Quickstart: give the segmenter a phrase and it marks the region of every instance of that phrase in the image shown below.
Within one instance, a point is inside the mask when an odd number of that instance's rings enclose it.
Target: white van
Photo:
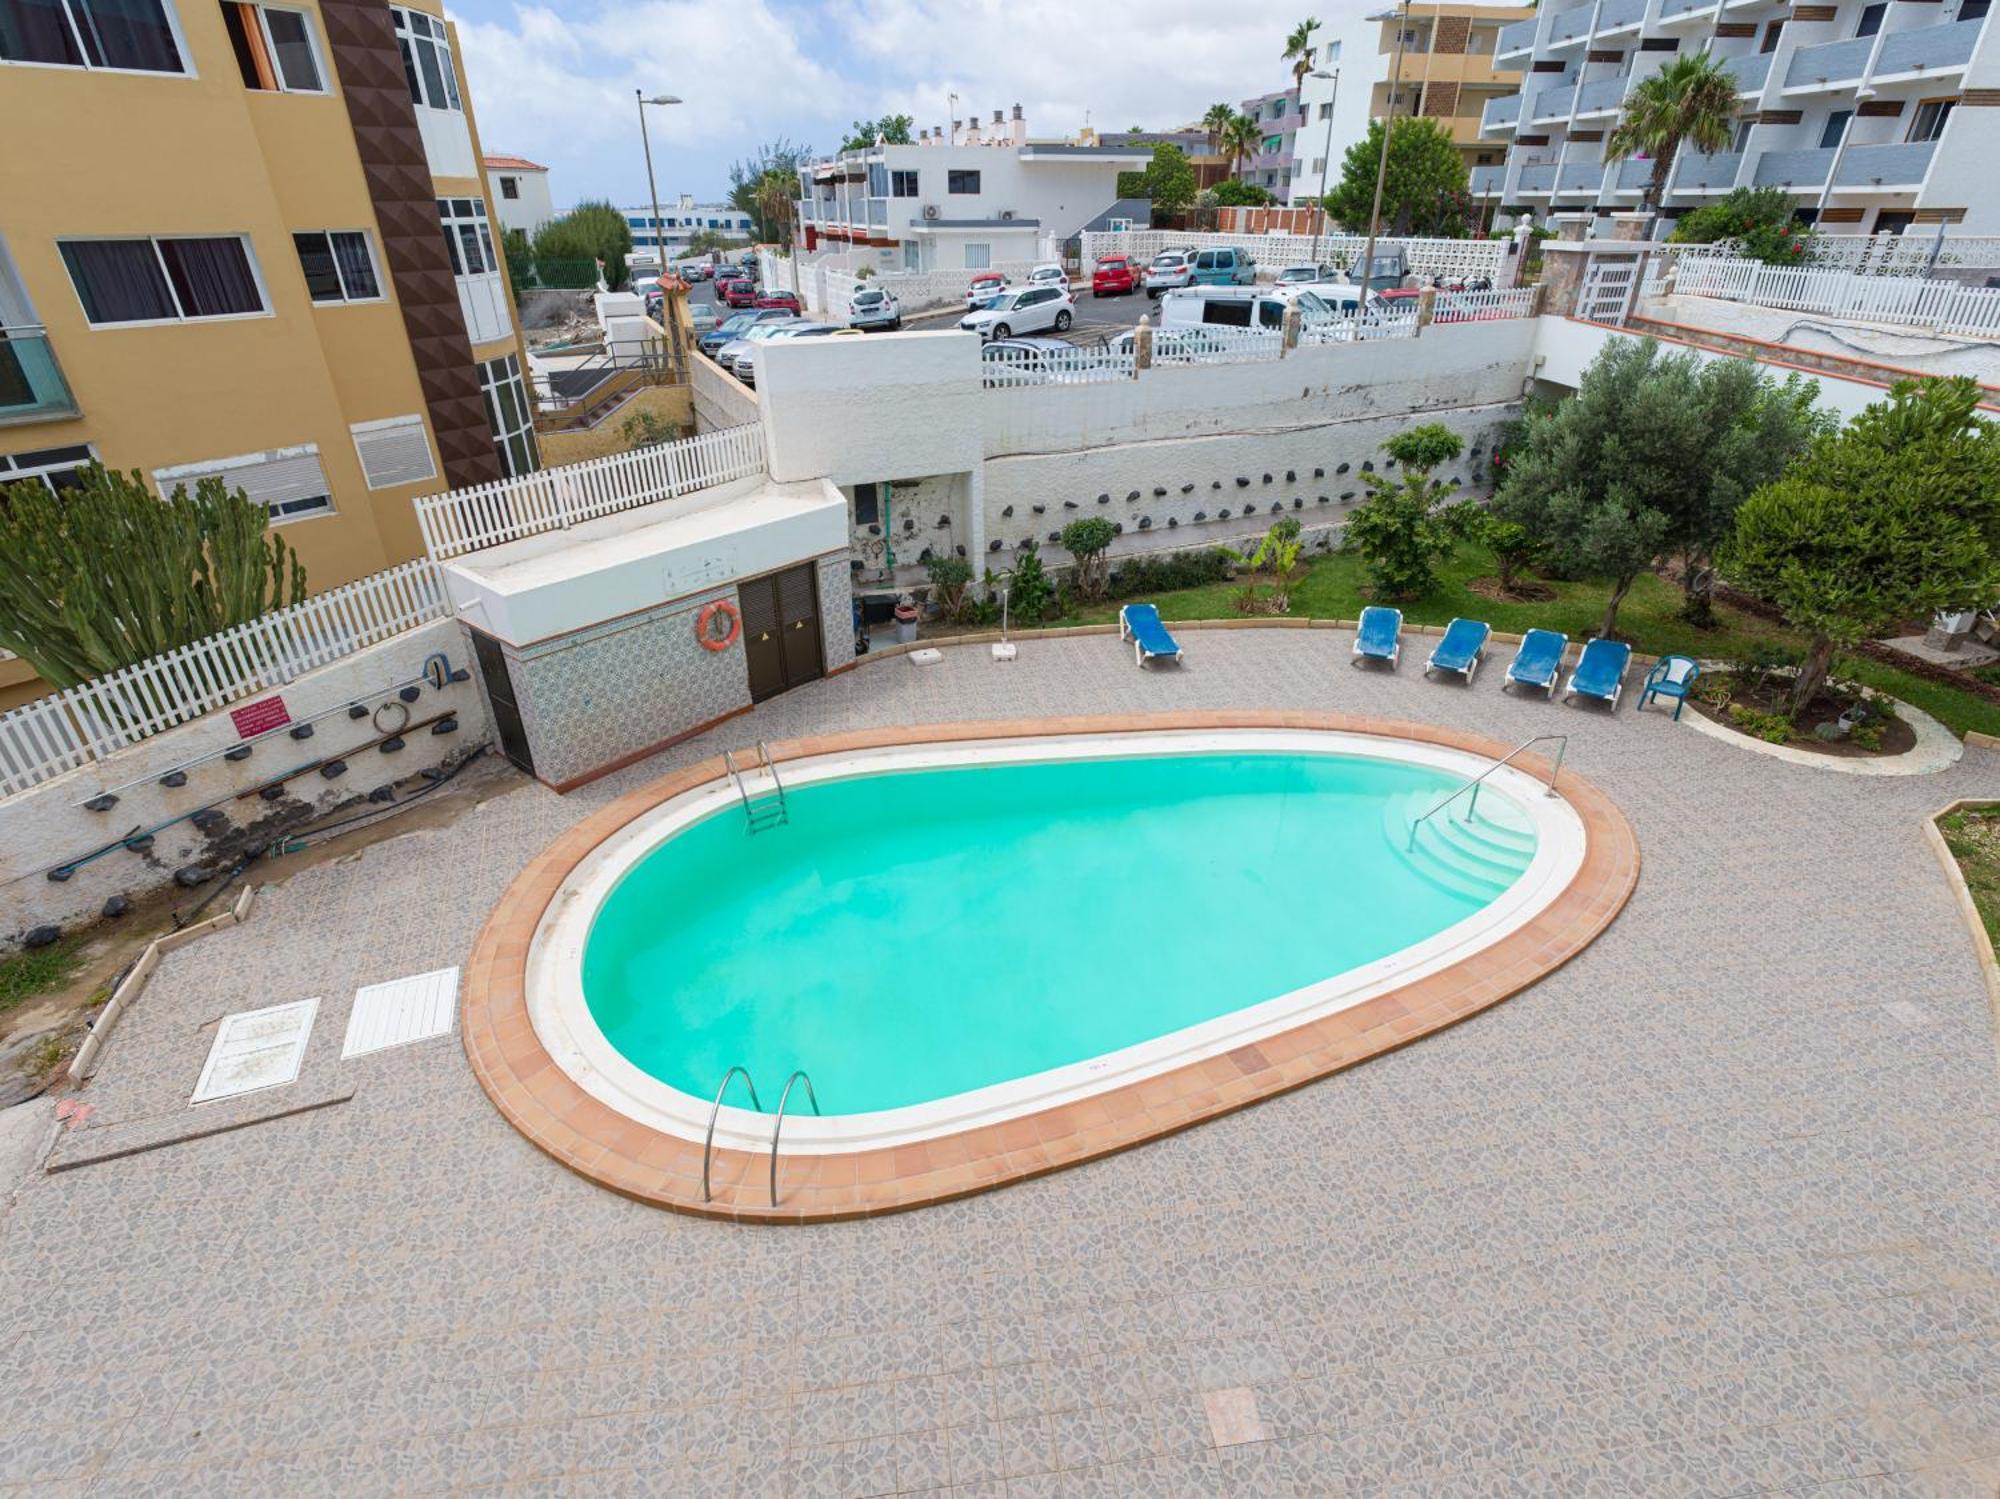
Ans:
[[[1251,328],[1274,332],[1282,331],[1286,310],[1296,303],[1306,323],[1342,316],[1347,312],[1324,299],[1320,288],[1250,288],[1196,286],[1169,291],[1160,300],[1160,324],[1161,328],[1197,326]]]

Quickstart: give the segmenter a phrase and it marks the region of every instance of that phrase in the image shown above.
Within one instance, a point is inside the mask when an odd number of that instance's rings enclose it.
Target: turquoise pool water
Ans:
[[[673,835],[627,873],[598,911],[584,949],[583,986],[590,1012],[607,1039],[638,1068],[684,1093],[710,1099],[727,1068],[742,1064],[770,1095],[796,1066],[808,1070],[825,1115],[910,1106],[1079,1062],[1258,1003],[1396,952],[1478,911],[1526,868],[1535,845],[1527,818],[1489,790],[1474,825],[1453,824],[1405,849],[1406,822],[1459,780],[1428,768],[1356,757],[1276,753],[1204,753],[881,773],[792,788],[789,825],[751,834],[735,806]]]

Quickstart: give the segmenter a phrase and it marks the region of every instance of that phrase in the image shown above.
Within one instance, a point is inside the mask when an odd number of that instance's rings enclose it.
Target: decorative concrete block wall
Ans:
[[[821,621],[824,669],[829,675],[852,664],[855,660],[853,618],[852,566],[847,554],[835,554],[820,558],[815,568]]]

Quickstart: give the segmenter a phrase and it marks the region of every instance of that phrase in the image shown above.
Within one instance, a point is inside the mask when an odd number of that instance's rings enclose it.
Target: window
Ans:
[[[1920,100],[1917,106],[1907,137],[1910,142],[1931,142],[1940,138],[1956,102],[1955,98]]]
[[[519,179],[514,177],[501,177],[500,181],[501,197],[507,200],[519,200]],[[668,219],[668,225],[672,224],[674,220]]]
[[[437,475],[421,415],[414,414],[354,424],[349,429],[369,489],[374,490],[433,480]]]
[[[13,483],[37,480],[57,495],[81,483],[82,470],[97,459],[88,444],[0,455],[0,490]]]
[[[329,487],[314,443],[299,446],[154,470],[153,479],[162,496],[170,496],[177,487],[185,486],[191,493],[203,479],[214,477],[232,491],[240,488],[250,500],[266,507],[274,524],[334,513]]]
[[[293,237],[311,299],[317,303],[362,302],[383,299],[367,235],[359,231],[295,231]]]
[[[867,195],[871,197],[888,197],[888,170],[880,163],[869,163],[867,169]]]
[[[1766,24],[1759,46],[1759,54],[1767,54],[1775,51],[1781,37],[1784,25],[1784,21],[1771,21]]]
[[[1876,2],[1863,6],[1854,35],[1858,38],[1874,36],[1879,32],[1887,11],[1887,0],[1876,0]]]
[[[853,524],[857,526],[879,524],[880,517],[879,486],[872,483],[855,485],[853,497]]]
[[[1830,148],[1839,146],[1844,136],[1847,126],[1853,115],[1853,111],[1843,109],[1830,112],[1823,128],[1819,143],[1821,148]]]
[[[1901,235],[1913,225],[1915,218],[1914,212],[1882,210],[1877,216],[1872,231],[1877,234],[1894,234]]]
[[[94,325],[249,316],[268,311],[246,237],[233,235],[216,237],[157,238],[57,241],[88,320]]]
[[[491,431],[507,477],[517,477],[536,470],[539,464],[532,428],[532,412],[515,355],[506,355],[478,366]]]
[[[181,74],[189,72],[175,17],[165,0],[0,0],[0,60],[56,66]]]
[[[391,12],[412,100],[417,104],[440,110],[461,111],[462,105],[456,82],[451,50],[443,20],[422,13],[392,6]]]
[[[1731,149],[1737,153],[1742,153],[1747,149],[1751,133],[1758,121],[1754,115],[1737,120]]]
[[[977,195],[981,190],[979,170],[949,170],[948,175],[948,193],[953,194],[964,194]]]
[[[891,173],[890,186],[891,196],[898,198],[913,198],[919,195],[919,175],[917,171],[899,170]]]
[[[439,213],[455,275],[464,276],[490,273],[499,268],[483,200],[465,198],[437,199]],[[647,242],[657,243],[657,234]]]
[[[1983,19],[1988,13],[1990,0],[1961,0],[1956,19],[1960,21]]]
[[[963,250],[963,266],[969,269],[980,269],[989,268],[991,264],[991,244],[981,243],[967,243]]]
[[[1269,329],[1282,329],[1284,316],[1284,306],[1276,300],[1265,299],[1257,303],[1258,322],[1261,327]]]
[[[222,0],[221,10],[244,85],[253,90],[322,93],[326,91],[309,20],[303,11]]]
[[[1323,122],[1329,120],[1332,116],[1334,107],[1332,102],[1323,102],[1318,105],[1317,119]]]
[[[1311,158],[1310,174],[1315,175],[1324,175],[1326,168],[1326,158],[1322,157]]]

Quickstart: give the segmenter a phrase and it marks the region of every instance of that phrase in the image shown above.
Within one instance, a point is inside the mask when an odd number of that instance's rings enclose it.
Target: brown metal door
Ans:
[[[806,564],[777,575],[777,598],[782,635],[785,688],[791,688],[823,676],[823,656],[814,566]]]
[[[785,659],[775,577],[764,577],[741,583],[738,591],[750,691],[753,703],[764,700],[786,689]]]
[[[510,761],[530,775],[534,774],[532,753],[515,697],[503,649],[495,639],[477,630],[471,632],[476,659],[502,754]]]

